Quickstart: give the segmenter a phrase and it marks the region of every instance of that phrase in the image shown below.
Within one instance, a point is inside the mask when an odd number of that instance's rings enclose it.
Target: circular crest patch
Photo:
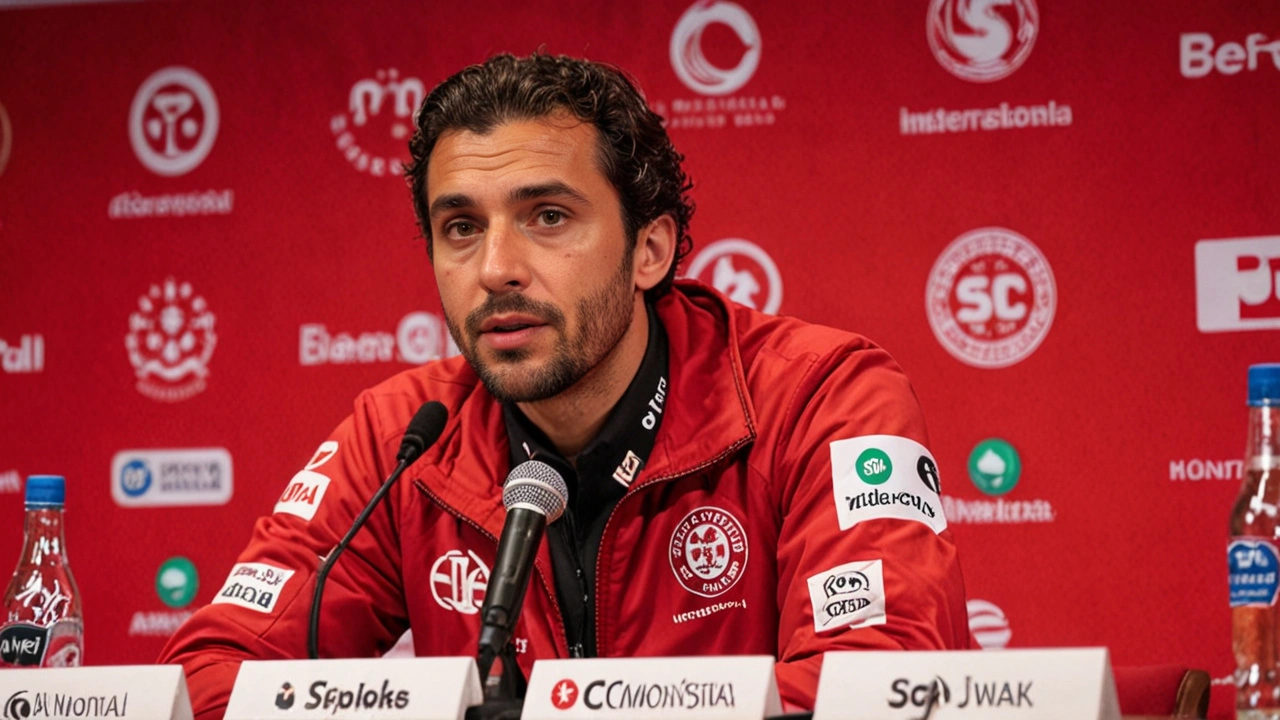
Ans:
[[[688,513],[677,525],[670,540],[669,557],[673,573],[684,588],[697,595],[709,598],[719,596],[733,587],[741,577],[748,561],[748,543],[742,524],[729,512],[719,507],[703,506]]]

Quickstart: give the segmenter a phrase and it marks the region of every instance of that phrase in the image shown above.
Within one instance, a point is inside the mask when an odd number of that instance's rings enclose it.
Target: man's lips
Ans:
[[[490,333],[504,333],[515,332],[529,328],[546,325],[545,321],[529,315],[495,315],[485,320],[480,326],[479,330],[481,334]]]

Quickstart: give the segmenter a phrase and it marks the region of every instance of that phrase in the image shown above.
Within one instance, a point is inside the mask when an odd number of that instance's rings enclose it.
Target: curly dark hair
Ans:
[[[460,129],[484,135],[502,123],[541,118],[562,109],[595,126],[599,137],[598,159],[602,171],[619,194],[629,251],[634,249],[640,229],[666,213],[674,220],[677,236],[675,259],[663,280],[645,294],[651,302],[669,291],[678,266],[693,246],[687,228],[695,208],[687,193],[693,186],[681,166],[684,157],[673,146],[658,115],[651,110],[634,84],[619,68],[607,64],[538,52],[523,58],[504,53],[462,70],[436,86],[425,99],[416,117],[416,131],[408,143],[412,159],[405,169],[419,226],[431,256],[432,248],[426,189],[427,166],[434,146],[444,131]]]

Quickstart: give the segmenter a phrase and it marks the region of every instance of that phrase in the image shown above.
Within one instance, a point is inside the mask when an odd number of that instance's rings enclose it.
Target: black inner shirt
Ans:
[[[669,390],[668,373],[668,344],[665,331],[652,308],[646,304],[649,326],[646,352],[638,370],[626,391],[608,415],[597,437],[590,441],[572,463],[561,455],[543,432],[513,403],[503,403],[512,467],[532,458],[546,463],[563,475],[569,490],[569,503],[564,515],[547,529],[556,591],[572,656],[587,657],[596,655],[594,602],[595,568],[601,538],[610,513],[639,474],[653,449]]]

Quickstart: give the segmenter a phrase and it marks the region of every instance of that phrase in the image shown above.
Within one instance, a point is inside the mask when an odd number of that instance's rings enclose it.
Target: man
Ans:
[[[271,516],[260,520],[227,585],[174,636],[160,660],[184,663],[197,714],[221,714],[241,659],[304,657],[314,571],[389,471],[406,424],[423,401],[440,400],[451,412],[442,437],[405,475],[329,575],[321,621],[321,657],[373,656],[385,651],[411,626],[418,655],[474,655],[480,625],[478,611],[503,524],[502,483],[511,467],[532,457],[550,464],[566,477],[571,495],[566,517],[549,527],[513,638],[525,674],[539,657],[773,654],[783,702],[811,708],[823,651],[856,648],[967,648],[967,615],[957,553],[941,512],[937,473],[916,399],[904,375],[887,353],[857,335],[754,312],[693,281],[672,282],[680,259],[689,251],[690,185],[660,121],[619,70],[562,56],[501,57],[461,71],[436,88],[421,107],[407,175],[451,332],[463,356],[409,370],[366,392],[287,490]]]

